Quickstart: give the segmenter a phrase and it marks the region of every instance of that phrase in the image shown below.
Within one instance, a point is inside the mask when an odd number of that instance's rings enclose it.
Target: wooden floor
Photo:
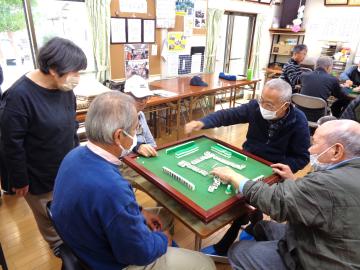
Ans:
[[[32,214],[24,199],[5,195],[0,200],[0,240],[3,247],[8,266],[10,270],[33,270],[38,269],[42,270],[61,269],[61,261],[53,255],[37,230],[36,224]],[[220,139],[237,146],[241,146],[245,139],[245,135],[247,130],[247,124],[239,124],[239,125],[214,129],[200,132]],[[176,222],[175,239],[181,247],[186,248],[193,249],[194,245],[194,234],[179,222]],[[140,204],[146,207],[155,205],[154,201],[144,193],[137,191],[136,196]],[[214,243],[221,238],[226,228],[204,240],[202,245],[205,246]],[[176,140],[175,133],[169,135],[165,135],[161,138],[157,140],[159,146],[165,143]],[[229,265],[217,264],[217,269],[231,269]]]

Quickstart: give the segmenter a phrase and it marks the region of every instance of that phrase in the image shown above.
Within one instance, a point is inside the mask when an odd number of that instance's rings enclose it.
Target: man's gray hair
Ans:
[[[328,69],[328,68],[333,66],[333,62],[332,58],[331,58],[328,56],[321,56],[323,57],[319,57],[316,62],[316,68],[320,68],[319,67],[324,69]]]
[[[97,96],[92,102],[86,116],[85,125],[87,138],[91,141],[106,144],[113,144],[113,134],[118,129],[122,129],[128,132],[135,125],[137,114],[133,98],[127,95],[117,91],[110,91]]]
[[[265,88],[276,90],[280,93],[281,101],[287,102],[291,102],[292,90],[290,84],[285,81],[281,79],[272,79],[267,82],[264,87]]]
[[[327,146],[331,146],[337,143],[342,144],[345,149],[346,156],[347,158],[360,157],[360,124],[355,121],[346,119],[340,120],[334,120],[326,122],[321,126],[331,125],[330,132],[326,136]]]

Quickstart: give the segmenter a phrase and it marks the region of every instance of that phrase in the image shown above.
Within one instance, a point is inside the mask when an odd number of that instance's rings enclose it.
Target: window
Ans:
[[[217,48],[216,65],[216,72],[224,71],[225,72],[236,75],[245,75],[250,62],[251,52],[251,48],[255,24],[256,15],[230,12],[226,12],[223,18],[221,29],[221,34]]]
[[[88,63],[87,71],[94,71],[95,69],[91,35],[90,30],[90,26],[84,1],[70,1],[49,0],[45,1],[31,1],[31,8],[34,20],[34,25],[37,43],[37,47],[40,48],[51,38],[57,36],[71,40],[81,48],[85,53],[87,57]]]
[[[37,54],[34,47],[39,48],[47,42],[50,38],[57,36],[69,39],[82,48],[87,57],[88,63],[87,71],[91,72],[95,71],[95,66],[90,28],[90,24],[88,18],[84,0],[72,1],[49,0],[45,1],[35,0],[30,0],[30,4],[32,16],[30,17],[29,24],[34,26],[35,35],[31,38],[36,42],[36,46],[31,47],[29,36],[33,34],[30,28],[27,27],[25,14],[24,3],[27,0],[13,0],[11,1],[2,1],[0,8],[0,63],[3,69],[4,77],[4,82],[1,87],[3,91],[13,84],[18,78],[29,71],[34,69],[34,55],[32,51]]]

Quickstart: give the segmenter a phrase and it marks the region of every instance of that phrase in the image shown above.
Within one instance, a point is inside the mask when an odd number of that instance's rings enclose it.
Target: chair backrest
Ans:
[[[309,96],[301,94],[296,93],[292,95],[292,101],[295,105],[297,107],[304,112],[308,120],[308,123],[310,127],[317,127],[318,125],[316,122],[318,119],[326,115],[327,115],[327,102],[321,98]],[[316,112],[316,116],[312,115],[310,115],[312,110],[315,114]]]
[[[300,69],[303,73],[312,72],[313,70],[311,68],[305,67],[300,67]]]
[[[292,102],[296,105],[300,106],[304,108],[311,109],[324,109],[325,114],[326,114],[327,106],[327,102],[320,98],[316,97],[309,96],[297,93],[292,95]]]
[[[90,268],[83,262],[81,260],[72,250],[65,242],[59,233],[55,225],[51,211],[51,201],[49,201],[46,206],[46,210],[49,218],[51,220],[52,224],[57,232],[64,243],[59,246],[58,249],[59,257],[61,258],[62,262],[62,270],[90,270]]]

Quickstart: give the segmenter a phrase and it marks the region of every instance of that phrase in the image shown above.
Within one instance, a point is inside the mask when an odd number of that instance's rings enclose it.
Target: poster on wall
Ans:
[[[127,79],[133,75],[138,75],[144,78],[144,79],[148,79],[149,77],[149,49],[148,45],[144,44],[127,44],[124,46],[125,54],[125,75],[126,79]]]
[[[137,1],[131,0],[119,0],[119,4],[120,10],[121,12],[134,13],[147,13],[147,0],[135,0]]]
[[[175,20],[176,16],[175,11],[175,0],[156,0],[156,27],[159,28],[174,28],[175,26]]]
[[[111,23],[110,32],[111,42],[112,44],[121,43],[125,43],[127,42],[126,27],[126,19],[124,18],[111,18]]]
[[[198,0],[195,2],[194,15],[194,28],[205,28],[206,24],[206,18],[207,2],[202,0]]]
[[[193,16],[184,16],[184,35],[188,37],[189,37],[193,35],[193,29],[194,25]]]
[[[348,5],[353,6],[360,6],[360,0],[348,0]]]
[[[193,15],[194,7],[194,0],[176,0],[176,15],[183,15],[181,16],[188,15]]]
[[[168,44],[168,51],[171,52],[180,52],[185,50],[187,42],[187,38],[184,34],[183,32],[168,32],[168,40],[167,38]]]
[[[130,18],[132,19],[127,19],[127,42],[130,43],[141,43],[142,41],[142,19],[136,19]]]

